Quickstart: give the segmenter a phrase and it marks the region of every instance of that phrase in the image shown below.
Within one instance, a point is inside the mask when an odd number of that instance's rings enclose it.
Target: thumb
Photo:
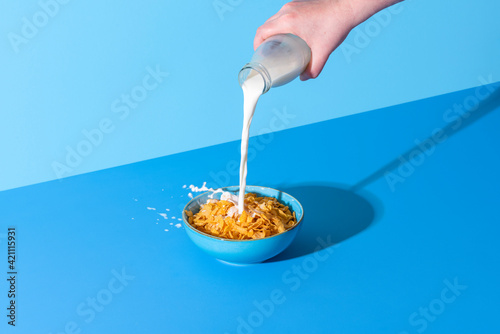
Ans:
[[[275,19],[270,19],[265,23],[257,29],[256,34],[254,40],[254,50],[256,50],[260,45],[264,41],[270,37],[282,33],[295,33],[289,29],[285,29],[278,19],[279,17],[273,18]]]

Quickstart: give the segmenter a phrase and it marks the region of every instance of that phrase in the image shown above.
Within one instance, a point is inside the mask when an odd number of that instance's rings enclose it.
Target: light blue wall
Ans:
[[[237,82],[238,69],[251,58],[254,30],[280,8],[284,1],[147,1],[124,2],[72,1],[54,6],[55,0],[15,2],[2,1],[0,7],[0,110],[1,114],[0,129],[0,191],[62,177],[79,174],[239,139],[242,119],[242,95]],[[413,0],[368,21],[351,33],[343,47],[334,53],[320,78],[304,83],[298,81],[270,91],[260,101],[252,128],[254,134],[307,124],[481,85],[480,77],[497,82],[500,78],[500,26],[498,22],[500,2],[492,0],[475,1]],[[125,115],[125,104],[120,101],[122,94],[141,93],[144,77],[157,67],[169,76],[155,79],[146,76],[147,96]],[[25,16],[31,23],[38,19],[39,31],[24,31],[26,39],[15,47],[11,41],[15,34],[22,36]],[[87,147],[84,132],[100,127],[107,131],[101,137],[95,134],[95,145]],[[89,154],[79,160],[66,161],[68,148],[76,151],[78,147]],[[213,6],[224,2],[229,10],[219,14]],[[52,17],[43,13],[40,4],[51,4]],[[68,169],[55,171],[54,166],[68,165]]]

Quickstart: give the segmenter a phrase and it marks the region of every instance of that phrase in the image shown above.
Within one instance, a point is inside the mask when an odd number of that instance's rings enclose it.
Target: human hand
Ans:
[[[295,0],[284,5],[280,10],[257,29],[254,44],[254,50],[266,39],[274,35],[284,33],[290,33],[300,37],[310,46],[312,55],[310,63],[300,77],[301,81],[317,77],[321,72],[330,55],[344,40],[352,29],[378,11],[402,0]]]

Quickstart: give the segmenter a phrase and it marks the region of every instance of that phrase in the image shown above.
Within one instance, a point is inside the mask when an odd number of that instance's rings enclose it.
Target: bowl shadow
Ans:
[[[324,185],[301,185],[288,188],[284,187],[280,189],[296,198],[302,205],[304,209],[304,218],[301,229],[290,246],[281,253],[265,262],[276,262],[304,256],[337,244],[359,233],[367,228],[375,221],[376,211],[373,204],[364,197],[350,190]]]

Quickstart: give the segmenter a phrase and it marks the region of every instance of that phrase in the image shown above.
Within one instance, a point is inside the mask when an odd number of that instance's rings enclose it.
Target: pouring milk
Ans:
[[[249,63],[243,67],[239,74],[239,82],[242,88],[244,96],[244,115],[241,145],[240,182],[238,201],[238,211],[240,215],[244,210],[244,197],[246,185],[249,131],[251,123],[259,97],[271,88],[283,85],[291,81],[300,75],[309,63],[311,56],[311,51],[307,44],[300,38],[291,34],[278,34],[267,39],[258,47]]]
[[[242,133],[241,146],[240,176],[240,190],[238,200],[238,213],[241,214],[244,209],[244,197],[246,185],[247,169],[248,146],[249,136],[249,131],[251,123],[259,97],[261,96],[264,88],[264,81],[261,76],[257,74],[251,77],[248,77],[242,85],[242,88],[244,96],[244,116]]]

